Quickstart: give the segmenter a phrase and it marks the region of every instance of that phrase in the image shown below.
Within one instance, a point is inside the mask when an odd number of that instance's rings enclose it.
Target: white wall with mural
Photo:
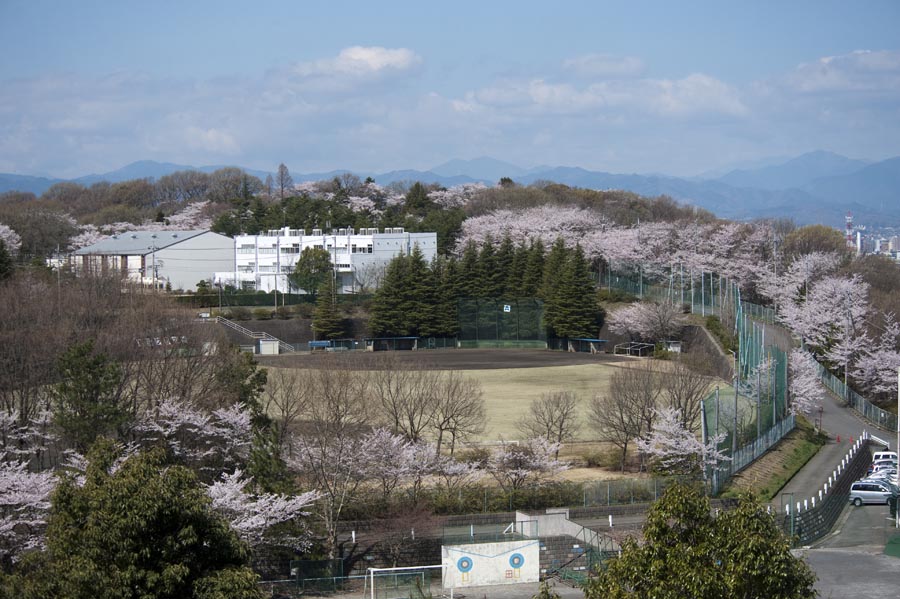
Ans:
[[[538,539],[486,543],[442,546],[442,559],[445,566],[443,583],[445,588],[453,588],[534,582],[539,582],[539,558],[540,552]]]

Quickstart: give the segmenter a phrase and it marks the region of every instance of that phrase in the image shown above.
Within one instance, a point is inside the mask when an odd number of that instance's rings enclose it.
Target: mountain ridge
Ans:
[[[485,156],[468,160],[454,159],[426,170],[405,169],[379,173],[358,172],[342,169],[321,173],[291,173],[295,182],[318,181],[351,172],[362,178],[370,176],[379,184],[418,181],[446,186],[480,182],[491,186],[504,176],[508,176],[518,183],[527,185],[539,181],[550,181],[576,187],[603,190],[624,190],[651,197],[666,195],[682,203],[709,210],[720,217],[741,220],[787,216],[802,224],[819,222],[840,228],[845,213],[850,209],[860,224],[900,225],[900,156],[873,163],[847,158],[830,152],[818,151],[798,156],[778,165],[749,170],[734,170],[722,177],[710,179],[686,178],[655,174],[624,174],[590,170],[578,166],[534,167],[527,169]],[[146,160],[132,163],[105,174],[84,176],[69,180],[0,173],[0,191],[29,191],[38,195],[55,183],[70,181],[86,185],[103,180],[113,183],[136,178],[157,178],[181,170],[215,171],[223,166],[196,167]],[[263,179],[270,173],[253,169],[241,169]],[[755,178],[762,183],[750,187],[736,184]],[[470,167],[479,176],[462,172]]]

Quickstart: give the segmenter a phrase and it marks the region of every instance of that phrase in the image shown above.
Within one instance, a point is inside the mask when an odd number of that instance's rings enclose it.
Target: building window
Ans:
[[[240,254],[251,254],[255,253],[255,247],[251,246],[247,247],[248,246],[243,246],[239,248],[238,247],[237,253]]]
[[[276,253],[276,248],[272,247],[263,247],[259,248],[259,253],[262,254],[272,254]]]

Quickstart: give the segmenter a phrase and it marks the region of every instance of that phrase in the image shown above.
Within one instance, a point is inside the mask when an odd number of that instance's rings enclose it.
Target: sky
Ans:
[[[0,0],[0,172],[61,177],[107,172],[141,159],[197,166],[230,164],[273,172],[281,162],[296,174],[344,169],[366,172],[429,168],[449,160],[488,156],[524,167],[565,165],[618,173],[659,173],[688,176],[776,157],[791,157],[820,148],[854,158],[879,160],[900,155],[900,1],[880,1],[564,1],[350,2],[257,1]]]

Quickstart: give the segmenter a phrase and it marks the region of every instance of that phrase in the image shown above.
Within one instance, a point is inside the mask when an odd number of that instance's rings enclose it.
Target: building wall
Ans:
[[[206,232],[155,252],[157,278],[160,285],[171,284],[172,289],[196,290],[198,282],[202,280],[212,280],[216,272],[233,268],[234,260],[234,241],[229,237],[211,232]],[[152,277],[153,254],[145,256],[146,274]]]
[[[387,264],[398,254],[409,254],[417,245],[427,261],[431,261],[437,253],[436,233],[409,233],[399,229],[386,229],[384,233],[370,228],[357,233],[352,229],[339,229],[326,233],[316,230],[309,236],[305,231],[286,229],[277,231],[270,231],[266,235],[238,236],[234,238],[235,250],[233,267],[216,272],[216,282],[237,286],[248,285],[258,290],[269,292],[276,288],[281,292],[289,291],[288,274],[292,272],[302,251],[308,248],[320,248],[328,251],[335,269],[340,293],[355,293],[362,287],[372,289],[380,279]]]
[[[531,539],[518,541],[442,546],[442,561],[447,567],[445,571],[444,586],[449,588],[538,582],[540,573],[539,558],[539,539]]]

